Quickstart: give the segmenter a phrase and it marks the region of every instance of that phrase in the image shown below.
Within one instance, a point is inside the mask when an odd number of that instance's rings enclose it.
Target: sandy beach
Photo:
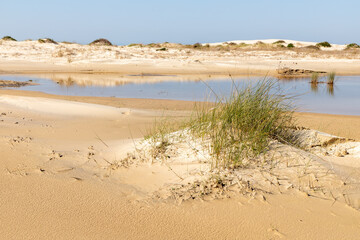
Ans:
[[[155,123],[164,119],[174,125],[189,117],[194,109],[194,102],[170,100],[67,96],[54,95],[38,92],[9,89],[0,89],[0,213],[0,238],[5,239],[247,239],[357,239],[360,234],[360,163],[360,117],[296,112],[295,117],[303,145],[298,148],[277,142],[272,143],[269,153],[275,162],[268,166],[254,166],[229,172],[221,184],[210,177],[212,173],[206,160],[211,156],[196,139],[186,139],[185,143],[177,136],[185,133],[173,132],[165,160],[153,155],[151,141],[143,138],[150,133]],[[153,82],[168,80],[184,81],[232,75],[277,75],[278,66],[329,72],[334,70],[338,74],[360,74],[359,53],[344,52],[345,45],[334,45],[332,49],[317,53],[309,53],[270,49],[229,51],[185,49],[167,45],[168,50],[159,52],[153,47],[121,46],[87,46],[76,44],[45,44],[35,41],[13,42],[3,41],[0,45],[0,73],[7,74],[15,73],[41,77],[51,75],[58,81],[68,81],[68,73],[93,73],[93,77],[77,78],[76,84],[112,85],[141,81],[141,74],[155,74]],[[315,44],[285,40],[303,47]],[[262,40],[270,44],[276,40]],[[117,82],[120,75],[124,82]],[[249,44],[254,42],[239,41]]]
[[[330,48],[323,48],[319,50],[309,50],[305,47],[312,46],[317,43],[286,40],[285,43],[294,43],[298,50],[279,48],[272,43],[278,41],[276,38],[268,40],[240,41],[231,41],[235,43],[253,44],[248,47],[241,47],[234,49],[227,49],[230,42],[210,44],[212,48],[200,48],[186,47],[182,45],[169,43],[159,44],[154,47],[140,44],[130,46],[94,46],[64,43],[53,44],[49,43],[41,43],[37,41],[1,41],[0,48],[0,72],[35,73],[47,72],[96,73],[139,74],[189,75],[206,78],[217,76],[240,75],[277,75],[277,69],[282,68],[304,69],[308,70],[329,72],[334,71],[338,74],[347,75],[360,74],[360,66],[359,53],[358,49],[346,50],[346,45],[334,45]],[[156,51],[164,47],[167,51]]]
[[[129,99],[54,96],[38,93],[7,90],[2,90],[0,99],[1,111],[1,142],[2,162],[1,187],[2,191],[1,204],[1,237],[10,238],[16,233],[19,238],[88,238],[99,239],[107,238],[148,239],[171,238],[201,238],[216,239],[225,237],[232,239],[245,238],[252,239],[283,238],[300,239],[306,237],[313,239],[319,238],[336,239],[342,238],[357,239],[360,227],[360,213],[341,201],[335,201],[309,196],[298,190],[290,190],[285,193],[266,195],[266,200],[239,196],[228,199],[204,201],[187,201],[179,205],[174,202],[158,202],[144,197],[165,183],[178,182],[178,177],[163,164],[141,164],[124,168],[113,163],[118,160],[132,147],[133,140],[143,136],[147,128],[153,124],[154,119],[165,116],[187,117],[192,107],[191,102]],[[298,114],[298,119],[305,126],[313,128],[322,125],[322,130],[343,136],[359,139],[360,135],[350,129],[320,123],[327,121],[331,122],[340,116],[313,114]],[[359,117],[345,117],[348,127],[359,123]]]

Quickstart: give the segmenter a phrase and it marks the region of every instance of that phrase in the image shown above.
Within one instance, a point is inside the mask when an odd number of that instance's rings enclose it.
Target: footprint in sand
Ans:
[[[285,236],[285,235],[279,232],[276,228],[272,227],[268,229],[268,232],[270,232],[274,234],[276,236],[280,238],[286,237]]]

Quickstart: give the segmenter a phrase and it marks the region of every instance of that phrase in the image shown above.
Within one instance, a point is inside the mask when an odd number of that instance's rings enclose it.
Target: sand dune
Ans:
[[[173,154],[167,164],[157,160],[151,161],[139,161],[126,153],[132,153],[135,145],[140,150],[142,136],[153,123],[154,119],[164,116],[187,116],[188,112],[145,110],[138,111],[130,108],[122,108],[106,107],[93,104],[41,98],[2,95],[0,103],[1,120],[0,137],[0,150],[2,154],[0,165],[0,186],[2,190],[0,201],[1,219],[0,235],[4,238],[9,238],[15,235],[19,238],[67,238],[118,239],[119,237],[128,239],[193,238],[217,239],[226,237],[232,239],[240,238],[255,239],[281,238],[300,239],[306,237],[310,239],[322,238],[331,239],[356,239],[360,231],[360,213],[348,206],[344,199],[329,200],[310,189],[307,181],[315,176],[319,178],[317,184],[327,183],[325,191],[332,190],[333,194],[338,197],[336,189],[343,189],[342,180],[332,173],[323,179],[319,173],[328,170],[321,163],[311,160],[311,164],[292,155],[291,159],[300,163],[299,167],[289,172],[280,168],[273,171],[288,176],[288,182],[299,173],[301,168],[307,168],[308,174],[302,181],[301,189],[291,188],[284,192],[286,184],[281,185],[279,189],[268,181],[272,177],[247,170],[248,176],[255,173],[258,178],[250,178],[257,187],[268,187],[274,194],[239,195],[225,191],[221,196],[227,198],[219,201],[215,194],[205,201],[197,197],[193,200],[187,200],[186,194],[179,198],[182,188],[176,192],[179,199],[183,199],[183,204],[171,200],[173,195],[168,190],[202,178],[193,174],[200,169],[206,171],[204,163],[197,162],[196,158],[185,157],[187,151],[181,151],[182,155]],[[357,169],[357,165],[351,165],[351,159],[357,159],[350,155],[344,158],[334,157],[332,163],[344,161],[343,165],[351,166]],[[80,112],[82,117],[70,118],[68,114],[74,114],[69,108],[73,108]],[[131,109],[131,115],[122,114],[123,109]],[[174,143],[175,147],[185,148],[189,146]],[[146,108],[146,101],[138,105]],[[306,188],[310,196],[303,192]],[[107,117],[100,118],[98,113]],[[161,110],[164,105],[157,105]],[[189,156],[196,156],[190,152]]]
[[[343,51],[344,45],[338,45],[334,44],[332,48],[324,48],[320,51],[308,50],[300,50],[301,46],[313,45],[313,43],[296,41],[291,41],[298,46],[298,50],[280,49],[260,49],[218,50],[199,50],[171,44],[166,45],[167,51],[157,51],[156,47],[142,46],[95,46],[59,43],[60,44],[42,43],[35,41],[29,41],[17,42],[0,40],[0,72],[87,72],[101,72],[129,74],[157,74],[180,75],[190,75],[199,74],[205,76],[234,74],[232,75],[257,74],[276,74],[276,69],[284,67],[306,69],[320,71],[335,71],[339,74],[360,74],[359,52],[357,50]],[[245,41],[251,43],[258,42],[258,40]],[[277,39],[265,40],[266,43]]]

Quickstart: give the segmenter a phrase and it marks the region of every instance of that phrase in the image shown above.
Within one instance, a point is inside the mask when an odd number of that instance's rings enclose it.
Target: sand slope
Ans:
[[[6,96],[2,95],[0,103],[0,149],[1,153],[0,164],[0,234],[1,238],[34,239],[50,238],[55,239],[183,239],[305,239],[357,239],[360,233],[360,213],[340,201],[336,202],[308,196],[296,190],[283,194],[268,195],[266,201],[242,197],[204,202],[198,200],[186,202],[182,204],[148,201],[143,200],[147,193],[159,187],[159,182],[180,181],[165,164],[141,164],[129,168],[119,165],[134,141],[145,134],[147,127],[151,126],[154,120],[164,115],[164,111],[148,110],[136,111],[131,109],[129,114],[121,114],[125,110],[95,105],[37,98]],[[76,108],[81,115],[71,118],[66,113],[70,107]],[[166,115],[184,116],[188,113],[165,112]],[[99,117],[103,112],[106,118]],[[58,112],[53,112],[52,108],[56,108]]]

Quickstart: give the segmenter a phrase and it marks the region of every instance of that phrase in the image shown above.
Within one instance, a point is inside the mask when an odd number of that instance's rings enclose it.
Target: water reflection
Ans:
[[[319,89],[318,88],[318,83],[310,82],[311,87],[311,91],[315,93],[317,93]]]
[[[327,92],[330,96],[334,96],[334,85],[332,84],[327,84]]]
[[[220,79],[205,79],[198,76],[170,76],[158,75],[150,76],[142,75],[138,76],[130,75],[108,74],[75,74],[56,73],[52,74],[44,74],[29,76],[16,75],[0,76],[0,79],[19,81],[27,81],[31,79],[39,85],[22,87],[21,90],[39,91],[51,94],[79,96],[114,97],[123,98],[168,99],[194,101],[215,100],[216,97],[211,98],[211,94],[212,90],[222,97],[230,96],[231,91],[234,87],[234,83],[240,87],[249,83],[253,83],[264,78],[258,77],[237,77],[233,80],[228,77]],[[295,103],[298,107],[300,111],[307,111],[323,113],[360,115],[360,97],[359,93],[360,85],[360,76],[344,76],[339,78],[335,85],[329,85],[323,81],[316,84],[311,84],[309,78],[279,80],[276,85],[286,94],[296,96]]]

